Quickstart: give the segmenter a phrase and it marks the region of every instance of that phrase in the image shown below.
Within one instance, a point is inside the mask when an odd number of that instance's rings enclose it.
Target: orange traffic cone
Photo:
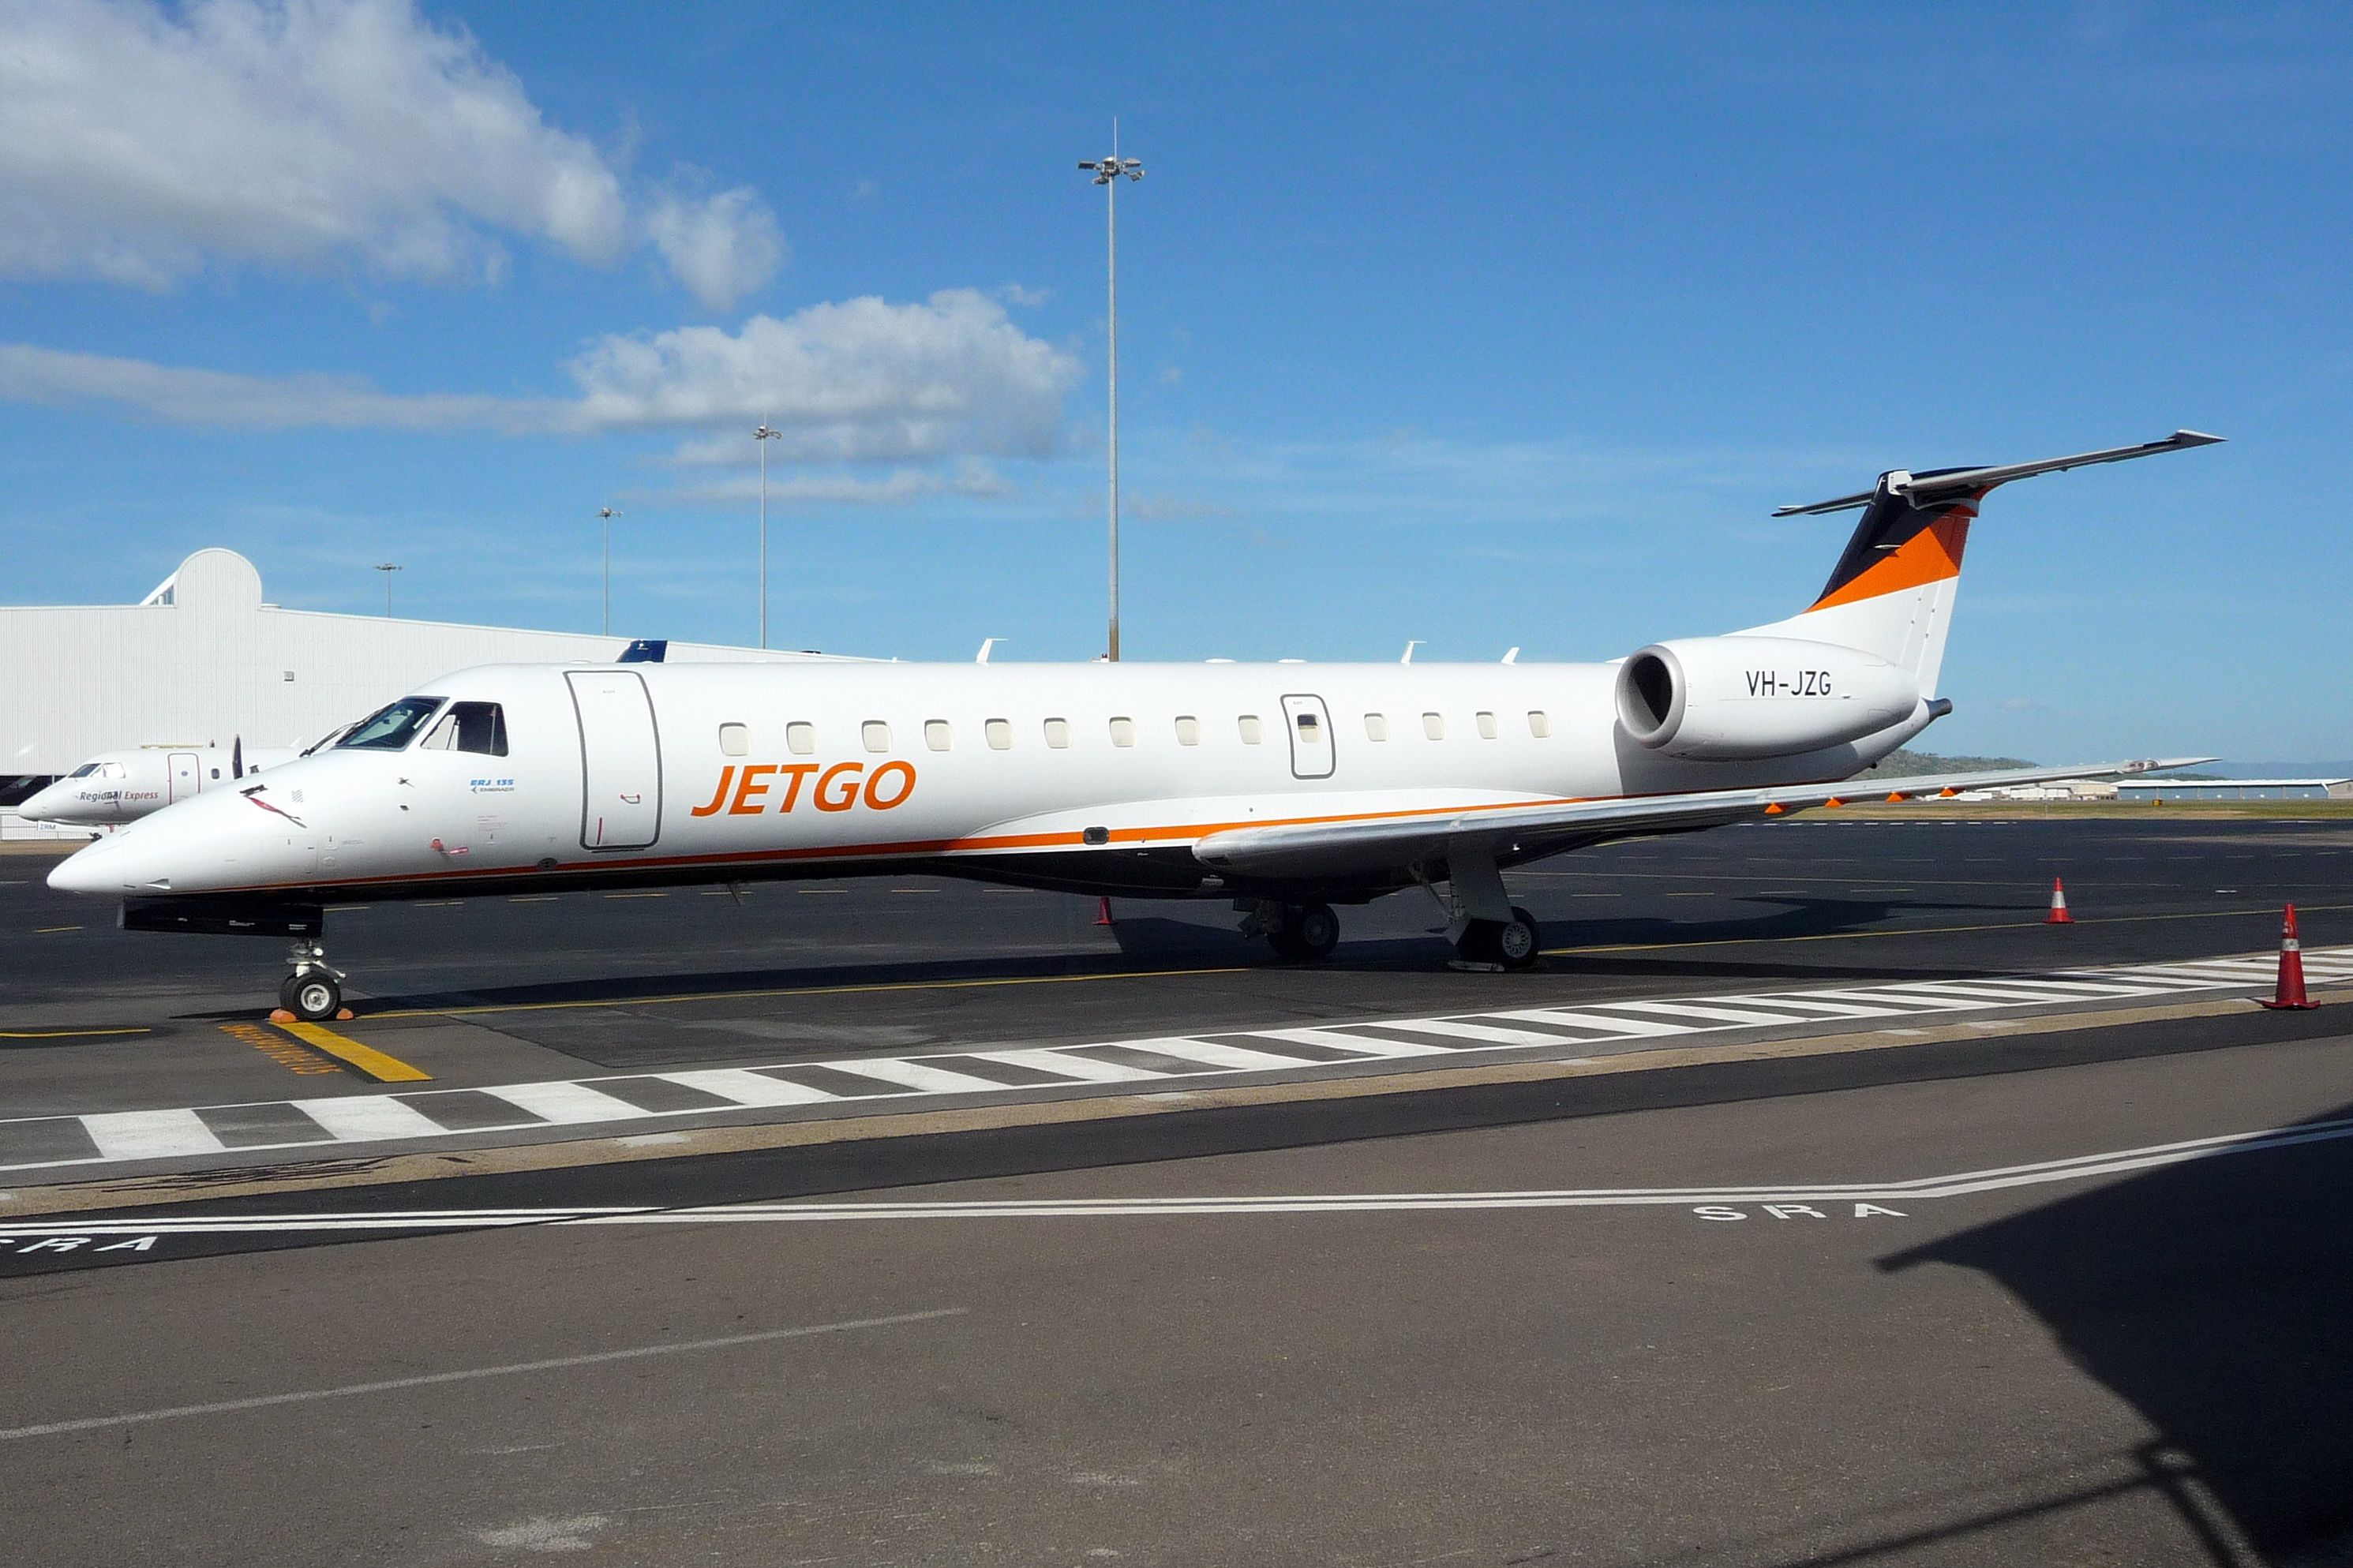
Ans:
[[[2062,880],[2054,876],[2049,910],[2044,924],[2075,923],[2070,912]]]
[[[1099,907],[1097,918],[1093,923],[1098,927],[1113,927],[1115,923],[1107,897],[1101,897],[1099,900]]]
[[[2318,1005],[2309,1000],[2306,994],[2295,906],[2290,902],[2285,909],[2274,998],[2260,1003],[2264,1008],[2274,1010],[2311,1010]]]

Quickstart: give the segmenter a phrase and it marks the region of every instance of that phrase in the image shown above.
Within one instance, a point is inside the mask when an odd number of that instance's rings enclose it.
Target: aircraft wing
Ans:
[[[2203,756],[1879,779],[1862,775],[1843,782],[1504,806],[1373,821],[1298,824],[1233,829],[1210,835],[1195,845],[1195,857],[1214,870],[1259,877],[1312,877],[1397,868],[1443,860],[1451,849],[1484,848],[1507,864],[1556,850],[1612,839],[1725,825],[1839,802],[1945,795],[1974,789],[2157,772],[2217,760]]]

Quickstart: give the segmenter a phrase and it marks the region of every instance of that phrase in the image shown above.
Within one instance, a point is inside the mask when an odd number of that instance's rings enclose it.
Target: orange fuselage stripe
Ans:
[[[624,859],[602,858],[559,864],[557,870],[767,864],[802,860],[866,858],[894,855],[976,853],[1000,850],[1086,846],[1081,831],[1057,832],[726,852],[700,855]],[[1244,828],[1309,826],[1463,815],[1467,813],[1642,797],[1555,797],[1401,810],[1169,826],[1132,827],[1111,830],[1106,843],[1138,843],[1159,839],[1179,842]],[[357,888],[526,875],[548,875],[533,864],[444,869],[392,876],[304,881],[297,884],[260,885],[215,891],[264,891],[276,885],[311,888]]]

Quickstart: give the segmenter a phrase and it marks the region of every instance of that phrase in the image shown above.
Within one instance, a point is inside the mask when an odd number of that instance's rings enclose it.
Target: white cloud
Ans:
[[[204,0],[171,12],[148,0],[0,0],[0,275],[101,279],[161,289],[215,265],[251,263],[315,270],[353,266],[375,277],[448,282],[497,279],[507,268],[504,236],[549,244],[590,265],[613,265],[628,251],[632,226],[621,175],[590,142],[549,125],[516,78],[460,28],[433,26],[406,0]],[[642,227],[665,258],[705,303],[738,297],[782,256],[773,219],[749,191],[730,191],[699,206],[658,195]]]
[[[567,367],[578,389],[573,397],[510,397],[456,393],[383,392],[362,378],[326,375],[259,376],[20,344],[0,344],[0,403],[121,405],[179,424],[244,428],[487,429],[512,433],[682,432],[677,462],[745,465],[756,456],[748,432],[764,420],[785,433],[769,456],[790,463],[928,463],[986,456],[1047,457],[1054,450],[1064,398],[1081,372],[1070,354],[1018,329],[996,301],[975,290],[945,290],[924,301],[895,304],[874,297],[812,306],[786,318],[754,315],[736,332],[695,325],[659,332],[604,336]]]
[[[770,475],[765,491],[770,505],[874,506],[902,505],[939,496],[999,500],[1016,493],[1015,487],[993,468],[975,459],[965,459],[948,471],[899,468],[871,479],[843,471]],[[758,479],[749,476],[662,494],[661,500],[705,504],[735,504],[752,501],[761,494]]]
[[[361,378],[316,374],[265,377],[156,363],[134,359],[62,352],[25,344],[0,344],[0,401],[60,405],[106,402],[127,405],[175,423],[247,429],[326,427],[421,430],[468,427],[521,430],[553,427],[564,422],[566,405],[466,395],[404,395],[381,392]]]
[[[831,461],[920,461],[956,453],[1043,457],[1054,449],[1064,396],[1082,373],[1071,355],[1014,326],[999,303],[975,289],[950,289],[920,303],[893,304],[874,296],[812,306],[784,319],[755,315],[735,334],[711,326],[601,339],[569,367],[580,385],[579,421],[593,428],[704,427],[767,423],[786,432],[774,455],[793,459]],[[747,444],[731,437],[682,447],[684,460],[744,460]]]
[[[773,216],[750,187],[740,187],[699,199],[666,193],[656,201],[645,219],[649,237],[675,276],[708,308],[723,312],[770,279],[782,263],[787,249]]]

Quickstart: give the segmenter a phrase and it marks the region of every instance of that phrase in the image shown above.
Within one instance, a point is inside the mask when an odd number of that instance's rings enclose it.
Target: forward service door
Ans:
[[[583,847],[592,850],[636,849],[652,846],[659,835],[661,796],[659,738],[652,704],[642,677],[628,669],[566,672],[579,725],[584,776]]]
[[[1293,776],[1302,779],[1329,778],[1334,774],[1335,746],[1326,706],[1319,696],[1299,694],[1284,696],[1282,700],[1289,739]]]
[[[165,801],[166,805],[197,795],[202,787],[199,759],[194,752],[169,752]]]

